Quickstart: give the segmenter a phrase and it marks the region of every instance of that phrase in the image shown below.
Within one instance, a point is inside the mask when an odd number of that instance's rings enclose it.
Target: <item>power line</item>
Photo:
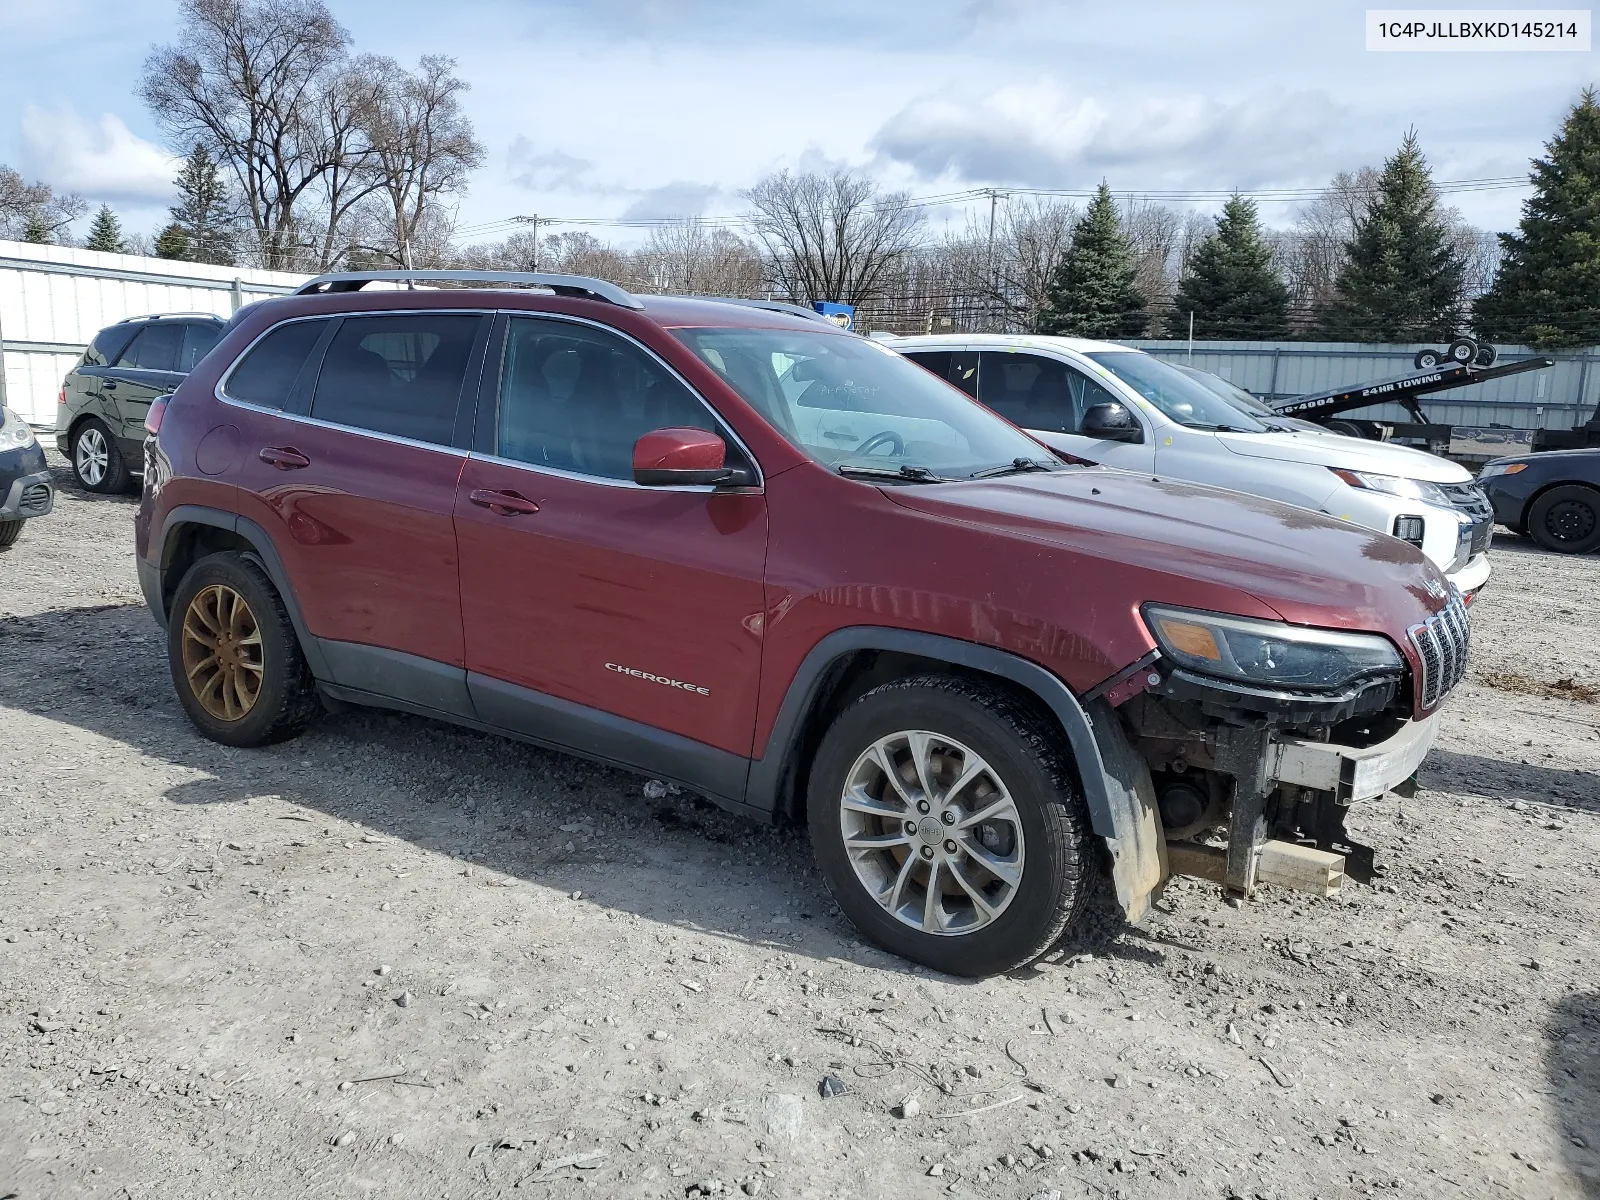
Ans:
[[[1246,189],[1111,189],[1113,199],[1125,201],[1149,200],[1170,203],[1213,203],[1237,195],[1263,203],[1299,203],[1359,190],[1353,187],[1319,186]],[[539,225],[644,229],[690,224],[707,227],[748,228],[752,223],[748,217],[736,215],[635,218],[571,217],[573,218],[539,216]],[[907,202],[910,208],[925,208],[974,203],[991,198],[1036,197],[1085,200],[1094,196],[1098,189],[990,188],[985,187],[914,197]],[[1523,189],[1533,186],[1526,175],[1439,181],[1434,184],[1437,194],[1450,195]],[[531,217],[515,216],[459,229],[458,234],[486,236],[515,230],[533,222]]]

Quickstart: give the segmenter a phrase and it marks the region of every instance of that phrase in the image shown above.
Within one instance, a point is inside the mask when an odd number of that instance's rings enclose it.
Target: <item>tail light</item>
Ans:
[[[158,435],[171,394],[157,396],[151,404],[144,422],[144,427],[150,435]]]
[[[67,402],[64,384],[58,392],[58,407],[65,407]]]

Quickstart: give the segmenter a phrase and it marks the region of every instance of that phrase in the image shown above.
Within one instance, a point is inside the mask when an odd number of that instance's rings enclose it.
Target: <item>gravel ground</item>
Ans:
[[[1328,902],[1273,891],[1235,911],[1209,885],[1177,883],[1144,931],[1105,931],[1016,976],[971,983],[939,977],[864,947],[826,900],[802,834],[750,826],[686,797],[649,798],[638,778],[420,719],[358,712],[330,718],[295,743],[237,752],[200,740],[180,714],[133,572],[130,501],[83,496],[64,483],[57,505],[0,562],[0,1196],[594,1196],[1019,1197],[1600,1196],[1600,708],[1584,689],[1600,683],[1600,557],[1564,560],[1507,535],[1494,550],[1497,574],[1474,616],[1476,659],[1414,797],[1366,805],[1356,820],[1387,873]]]

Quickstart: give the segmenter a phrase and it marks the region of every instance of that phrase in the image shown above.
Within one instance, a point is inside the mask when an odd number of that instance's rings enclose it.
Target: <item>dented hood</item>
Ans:
[[[1000,536],[1021,538],[1166,577],[1133,602],[1159,601],[1281,619],[1308,626],[1385,632],[1400,642],[1406,629],[1442,608],[1449,594],[1444,577],[1416,548],[1390,537],[1301,508],[1204,485],[1163,480],[1107,468],[1084,469],[882,490],[897,504],[934,516],[988,529]]]

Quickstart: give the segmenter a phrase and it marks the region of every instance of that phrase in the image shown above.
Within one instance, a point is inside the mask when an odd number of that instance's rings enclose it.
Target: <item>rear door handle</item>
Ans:
[[[472,503],[489,509],[499,515],[506,516],[535,514],[539,512],[539,505],[515,492],[481,489],[475,489],[469,493],[469,498]]]
[[[310,459],[294,448],[283,448],[270,446],[262,449],[259,454],[261,460],[272,465],[280,470],[298,469],[310,466]]]

